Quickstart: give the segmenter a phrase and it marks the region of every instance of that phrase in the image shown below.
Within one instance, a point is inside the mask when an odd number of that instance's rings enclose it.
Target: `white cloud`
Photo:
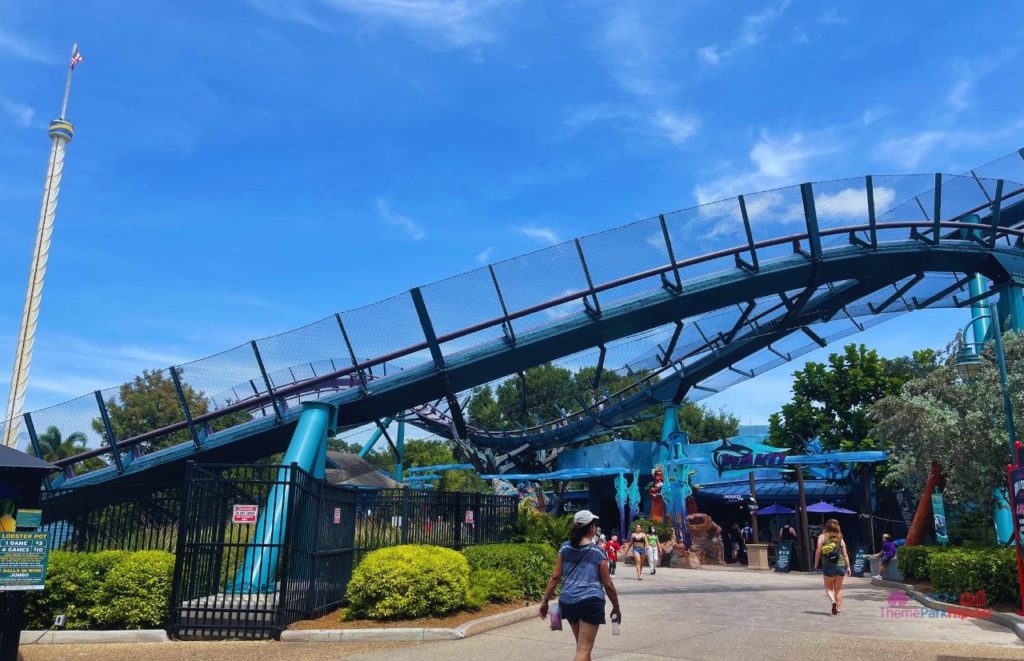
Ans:
[[[418,224],[408,217],[393,210],[387,200],[383,198],[378,198],[376,202],[378,211],[381,217],[385,222],[402,230],[408,239],[415,242],[422,240],[427,234]]]
[[[868,210],[866,190],[862,188],[846,188],[834,193],[815,191],[815,204],[820,220],[829,217],[835,217],[855,220],[867,218]],[[896,192],[892,187],[873,187],[873,194],[876,211],[883,212],[891,208],[896,196]]]
[[[516,230],[525,236],[539,243],[553,245],[561,242],[559,236],[553,229],[545,227],[532,225],[528,226],[517,227]]]
[[[878,105],[869,108],[863,112],[860,119],[860,123],[864,126],[869,126],[881,119],[892,114],[891,110],[884,106]]]
[[[667,108],[657,107],[651,110],[642,110],[634,105],[597,104],[573,109],[563,123],[573,134],[593,124],[606,123],[617,124],[620,129],[654,136],[667,140],[674,145],[680,145],[696,134],[700,126],[700,119],[693,115],[682,113]]]
[[[974,83],[973,79],[965,77],[956,81],[946,97],[946,101],[952,112],[958,113],[965,109],[971,104],[972,100],[970,96]]]
[[[879,155],[882,159],[892,162],[905,169],[912,169],[918,167],[936,146],[946,141],[949,132],[942,130],[931,130],[916,133],[902,137],[886,140],[879,148]]]
[[[745,169],[730,168],[730,173],[697,186],[694,193],[701,208],[701,215],[706,218],[718,218],[717,222],[706,229],[705,237],[709,238],[739,232],[739,204],[727,203],[720,205],[710,203],[740,194],[748,194],[763,191],[754,195],[747,195],[745,199],[748,215],[752,223],[771,221],[782,224],[796,223],[803,220],[803,210],[797,196],[773,189],[783,186],[796,184],[807,178],[811,163],[814,159],[837,151],[839,147],[824,135],[808,136],[802,133],[794,133],[784,139],[776,139],[764,132],[748,153],[753,168]]]
[[[710,65],[717,65],[720,63],[721,59],[716,45],[711,45],[705,47],[699,48],[697,52],[699,58]]]
[[[694,116],[684,116],[669,110],[660,109],[655,112],[653,121],[655,126],[661,130],[672,143],[678,145],[684,142],[696,132],[700,122]]]
[[[15,102],[9,101],[3,101],[3,108],[6,114],[10,116],[16,125],[23,128],[28,128],[33,125],[36,115],[34,109],[29,106]]]
[[[741,22],[736,35],[728,47],[724,49],[715,44],[703,47],[697,50],[698,57],[706,63],[712,65],[716,65],[744,50],[751,48],[764,40],[776,20],[789,6],[791,0],[784,0],[777,5],[756,13],[745,16]]]
[[[838,13],[838,12],[835,8],[831,8],[822,14],[819,20],[820,23],[830,25],[845,25],[849,23],[848,19]]]
[[[51,63],[55,58],[48,57],[41,52],[38,47],[22,37],[6,30],[0,29],[0,52],[3,52],[15,58],[44,63]]]
[[[475,256],[475,261],[481,264],[487,264],[490,260],[493,254],[494,250],[494,246],[489,246]]]
[[[371,24],[393,24],[417,34],[425,35],[435,43],[454,48],[471,47],[491,42],[498,38],[492,24],[494,11],[511,0],[248,0],[251,4],[274,18],[302,23],[327,32],[336,32],[347,16],[354,15]]]

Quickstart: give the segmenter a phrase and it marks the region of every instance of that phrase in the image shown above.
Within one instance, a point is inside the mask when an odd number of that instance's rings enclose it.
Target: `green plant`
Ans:
[[[470,570],[465,556],[453,550],[433,546],[402,545],[374,551],[366,555],[355,570],[347,590],[349,605],[344,616],[348,619],[365,618],[380,619],[410,619],[434,615],[445,615],[463,606],[466,599]]]
[[[659,522],[648,519],[639,518],[634,520],[633,525],[640,524],[643,531],[646,535],[653,524],[659,541],[663,543],[668,541],[672,538],[673,532],[671,526],[663,522]]]
[[[541,543],[512,543],[475,546],[467,548],[463,551],[473,571],[500,569],[509,572],[514,578],[522,596],[528,599],[535,600],[542,598],[548,581],[553,571],[557,554],[549,544]]]
[[[466,607],[473,610],[478,610],[488,603],[509,603],[523,597],[523,593],[515,576],[510,572],[504,569],[480,569],[471,571],[466,600]]]
[[[928,562],[928,569],[934,592],[952,595],[959,595],[965,592],[972,593],[983,590],[989,603],[1019,603],[1020,599],[1019,585],[1017,580],[1015,551],[1012,547],[1002,548],[972,549],[957,548],[941,553],[931,555]]]
[[[513,541],[523,543],[544,543],[557,550],[568,538],[573,515],[569,514],[559,517],[546,513],[540,513],[525,505],[521,505],[517,513],[516,530],[513,536]]]
[[[164,626],[169,609],[169,600],[174,567],[174,555],[161,551],[145,551],[132,553],[123,551],[80,552],[52,551],[49,558],[45,590],[31,593],[27,598],[26,615],[28,627],[48,629],[58,614],[66,615],[68,629],[107,628],[151,628]]]
[[[100,589],[97,604],[90,609],[89,614],[99,627],[114,629],[158,628],[165,626],[168,615],[175,560],[173,554],[162,551],[141,551],[132,554],[123,561],[110,569]]]

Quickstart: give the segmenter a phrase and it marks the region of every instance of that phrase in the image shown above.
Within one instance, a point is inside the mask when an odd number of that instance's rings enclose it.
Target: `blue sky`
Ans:
[[[126,380],[142,369],[193,359],[467,270],[579,235],[726,196],[807,181],[876,173],[962,171],[1021,147],[1024,122],[1017,84],[1024,6],[1014,3],[770,3],[536,2],[492,0],[245,0],[167,2],[106,0],[101,3],[0,0],[0,395],[6,395],[47,154],[46,123],[58,110],[70,43],[77,38],[86,61],[76,72],[69,114],[78,131],[69,148],[26,407],[29,411]],[[960,310],[906,315],[858,337],[890,356],[945,344],[966,319]],[[761,423],[789,397],[790,366],[705,400],[732,409],[744,422]]]

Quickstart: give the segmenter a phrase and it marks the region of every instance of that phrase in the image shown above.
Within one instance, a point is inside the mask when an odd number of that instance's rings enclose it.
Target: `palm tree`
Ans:
[[[46,461],[54,461],[78,454],[87,450],[87,436],[81,432],[73,432],[65,439],[58,427],[51,425],[41,434],[37,438],[42,459]]]

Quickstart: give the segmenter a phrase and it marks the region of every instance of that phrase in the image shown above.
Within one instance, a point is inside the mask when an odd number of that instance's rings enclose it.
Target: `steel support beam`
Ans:
[[[410,293],[420,324],[437,372],[445,392],[445,396],[449,404],[449,412],[460,436],[464,438],[468,436],[465,420],[458,402],[448,379],[444,357],[442,352],[420,289],[412,288]]]
[[[743,223],[751,260],[749,263],[743,260],[738,253],[735,256],[735,262],[737,267],[755,274],[760,270],[758,258],[744,196],[740,194],[737,199],[740,208],[741,218]]]
[[[172,366],[169,369],[178,399],[182,409],[190,434],[192,437],[195,448],[200,448],[201,444],[201,438],[194,424],[189,406],[177,371],[178,367]]]
[[[676,264],[676,260],[669,232],[664,214],[659,214],[659,219],[664,241],[674,277],[674,283],[669,281],[665,274],[661,274],[661,280],[663,287],[676,294],[682,293],[682,282],[680,273]]]
[[[116,436],[111,424],[107,407],[102,395],[102,391],[96,390],[94,393],[100,413],[102,424],[107,441],[110,448],[116,469],[119,474],[124,472],[124,466],[120,449],[118,448]]]
[[[493,265],[487,265],[503,315],[503,320],[501,326],[506,339],[510,345],[514,346],[516,341],[515,335],[509,315],[508,311]]]

